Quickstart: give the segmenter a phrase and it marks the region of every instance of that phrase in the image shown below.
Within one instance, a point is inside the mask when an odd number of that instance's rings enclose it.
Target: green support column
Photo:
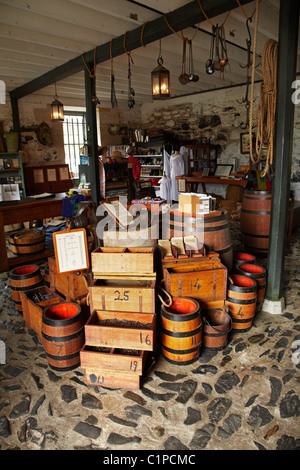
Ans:
[[[91,181],[91,200],[98,205],[101,197],[100,194],[100,177],[99,173],[98,150],[97,132],[96,111],[96,104],[92,99],[95,95],[95,90],[96,84],[95,77],[91,77],[88,70],[85,67],[85,86],[86,108],[86,115],[87,137],[89,161]]]
[[[299,0],[281,0],[280,3],[278,73],[277,84],[277,110],[275,132],[275,144],[274,167],[275,175],[272,181],[272,206],[269,249],[267,270],[268,272],[266,292],[266,300],[279,302],[282,298],[283,284],[284,261],[286,249],[286,239],[288,220],[292,152],[294,115],[294,105],[292,101],[292,95],[294,91],[292,84],[296,77],[297,48],[298,40],[299,14]]]

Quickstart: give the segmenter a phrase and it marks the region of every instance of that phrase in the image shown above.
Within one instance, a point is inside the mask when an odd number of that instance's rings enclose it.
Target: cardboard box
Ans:
[[[179,211],[187,213],[209,213],[212,209],[212,197],[205,194],[199,193],[179,193]]]

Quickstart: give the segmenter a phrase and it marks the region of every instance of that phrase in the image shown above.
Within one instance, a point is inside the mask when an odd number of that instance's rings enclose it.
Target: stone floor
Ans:
[[[300,340],[300,301],[299,278],[300,233],[299,229],[293,233],[291,246],[286,256],[284,294],[286,305],[283,315],[273,315],[261,312],[256,317],[251,329],[244,333],[231,333],[227,347],[219,352],[201,351],[200,357],[195,363],[185,366],[172,365],[160,354],[151,357],[141,389],[133,391],[121,389],[114,390],[86,385],[84,369],[79,368],[64,373],[55,371],[49,368],[43,348],[35,333],[27,330],[22,317],[15,309],[10,293],[8,273],[0,274],[1,303],[0,310],[0,339],[6,344],[6,364],[0,366],[0,449],[47,450],[87,449],[116,451],[123,450],[191,451],[206,450],[300,450],[299,416],[300,412],[299,390],[300,366],[299,346]],[[233,224],[233,242],[235,247],[240,246],[239,232]]]

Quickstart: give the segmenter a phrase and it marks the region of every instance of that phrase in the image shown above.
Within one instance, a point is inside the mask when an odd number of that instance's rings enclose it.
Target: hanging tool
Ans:
[[[240,104],[245,104],[246,112],[246,120],[240,124],[240,129],[245,129],[249,127],[249,120],[250,102],[248,96],[249,96],[250,74],[249,72],[252,65],[251,52],[252,39],[250,30],[249,26],[249,22],[253,22],[251,17],[246,19],[246,25],[248,33],[248,38],[246,38],[247,52],[247,62],[245,66],[239,64],[241,68],[245,68],[247,69],[246,78],[246,89],[244,98],[241,99],[243,100],[238,100],[236,101]]]
[[[131,85],[131,62],[133,65],[133,61],[131,57],[130,53],[127,53],[128,57],[128,106],[130,109],[134,107],[135,103],[135,98],[134,100],[135,92]]]
[[[188,41],[189,47],[189,71],[188,78],[190,82],[196,82],[199,80],[199,76],[195,74],[194,73],[193,52],[192,54],[192,40],[190,40]]]
[[[189,80],[189,77],[187,73],[186,72],[185,66],[186,64],[186,39],[184,39],[183,42],[183,48],[182,67],[182,72],[179,77],[179,80],[181,84],[187,84]]]

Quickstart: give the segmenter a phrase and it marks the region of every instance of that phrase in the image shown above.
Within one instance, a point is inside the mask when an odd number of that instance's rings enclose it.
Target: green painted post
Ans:
[[[288,220],[292,150],[293,137],[294,105],[292,99],[293,89],[292,84],[296,77],[297,48],[298,40],[299,14],[299,0],[280,0],[279,36],[277,88],[277,109],[275,131],[275,144],[274,167],[275,175],[272,181],[272,202],[269,245],[266,294],[266,300],[277,301],[282,298],[283,284],[284,261],[286,249],[286,239]]]

